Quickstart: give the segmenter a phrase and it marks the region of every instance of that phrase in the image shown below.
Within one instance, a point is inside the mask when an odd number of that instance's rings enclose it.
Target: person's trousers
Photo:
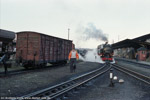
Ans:
[[[71,74],[73,72],[75,72],[76,66],[76,58],[71,58],[70,61],[70,70]]]

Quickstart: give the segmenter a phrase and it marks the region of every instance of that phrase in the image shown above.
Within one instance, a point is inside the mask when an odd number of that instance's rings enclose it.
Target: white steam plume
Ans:
[[[87,52],[85,56],[85,58],[84,58],[80,55],[79,54],[79,59],[84,61],[93,62],[104,63],[101,59],[99,55],[97,54],[97,50],[95,49],[92,50]]]

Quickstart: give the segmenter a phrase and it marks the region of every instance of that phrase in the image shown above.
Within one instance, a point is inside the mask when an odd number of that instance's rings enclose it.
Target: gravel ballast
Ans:
[[[117,61],[117,64],[122,66],[126,68],[128,68],[142,74],[146,75],[150,77],[150,69],[143,67],[140,65],[133,64],[123,61]]]
[[[59,83],[71,79],[69,78],[75,77],[86,72],[93,70],[100,67],[102,65],[98,63],[86,62],[81,62],[77,64],[77,68],[75,73],[70,73],[70,69],[68,65],[66,66],[61,67],[57,67],[53,69],[48,69],[40,71],[31,72],[23,74],[20,74],[9,77],[0,78],[0,97],[16,97],[25,95],[38,90],[43,89],[48,87]]]
[[[120,79],[124,79],[126,81],[122,84],[117,83],[114,87],[109,87],[110,80],[109,79],[109,72],[108,72],[92,81],[88,84],[91,84],[85,88],[82,88],[80,89],[75,93],[69,96],[68,100],[150,100],[150,86],[125,74],[116,70],[114,70],[114,74]]]

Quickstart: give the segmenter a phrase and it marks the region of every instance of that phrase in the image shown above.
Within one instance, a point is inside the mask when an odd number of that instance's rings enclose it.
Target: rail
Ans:
[[[137,72],[132,70],[126,69],[128,68],[123,68],[122,66],[114,64],[112,64],[114,68],[127,74],[145,83],[150,85],[150,77]]]
[[[106,65],[104,65],[104,66],[95,70],[82,75],[72,79],[65,82],[63,82],[54,86],[38,91],[21,97],[20,98],[19,100],[28,99],[39,99],[37,100],[44,98],[46,98],[50,100],[60,97],[64,94],[82,85],[83,84],[84,84],[93,79],[96,78],[96,77],[101,75],[108,71],[111,67]]]

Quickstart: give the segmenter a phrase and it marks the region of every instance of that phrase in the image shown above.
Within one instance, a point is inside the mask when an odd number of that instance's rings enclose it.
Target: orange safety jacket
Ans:
[[[72,49],[69,54],[68,59],[70,60],[72,56]],[[75,51],[76,53],[76,59],[78,60],[79,59],[79,55],[78,55],[77,51]]]

